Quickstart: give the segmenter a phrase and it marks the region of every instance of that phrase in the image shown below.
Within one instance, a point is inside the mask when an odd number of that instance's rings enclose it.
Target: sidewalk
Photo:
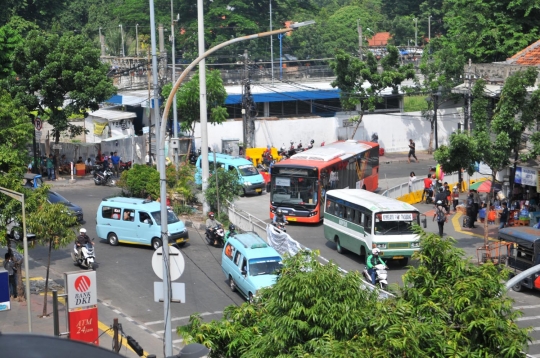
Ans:
[[[109,306],[98,300],[98,316],[99,346],[111,351],[113,333],[112,326],[114,318],[118,318],[125,334],[133,337],[144,350],[145,356],[152,353],[162,357],[163,345],[162,338],[142,325],[123,315],[113,307]],[[31,295],[30,299],[31,309],[32,334],[54,336],[52,296],[51,289],[57,289],[59,294],[63,293],[63,278],[59,278],[51,271],[51,276],[49,280],[49,293],[47,299],[47,313],[49,317],[39,318],[43,315],[44,289],[44,280],[46,273],[46,268],[33,261],[29,262],[32,275],[30,279]],[[16,299],[12,299],[10,311],[0,311],[0,333],[29,333],[28,326],[27,302],[17,302]],[[63,299],[59,298],[59,323],[61,333],[67,332],[67,314]],[[129,346],[124,336],[119,354],[124,357],[132,358],[139,357]],[[172,354],[178,354],[181,347],[175,346]],[[173,333],[173,340],[180,338]],[[68,339],[65,335],[58,339]],[[74,266],[74,271],[78,270]]]
[[[385,152],[384,156],[379,156],[379,162],[389,164],[387,163],[402,162],[408,162],[408,152],[395,152],[389,153]],[[433,154],[430,154],[426,151],[416,151],[415,154],[420,162],[425,161],[434,161]],[[411,160],[415,160],[412,157]]]

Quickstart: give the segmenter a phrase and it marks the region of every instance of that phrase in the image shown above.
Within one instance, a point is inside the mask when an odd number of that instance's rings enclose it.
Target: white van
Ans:
[[[110,245],[115,246],[120,243],[146,245],[151,246],[156,249],[162,246],[161,231],[161,207],[159,202],[137,198],[117,197],[102,200],[97,212],[96,217],[96,228],[97,236],[102,239],[106,239]],[[184,223],[180,220],[172,210],[168,210],[168,236],[169,244],[174,244],[183,245],[189,240],[188,233]]]

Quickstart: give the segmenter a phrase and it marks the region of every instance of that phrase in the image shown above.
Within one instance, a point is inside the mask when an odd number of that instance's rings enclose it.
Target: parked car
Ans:
[[[77,205],[72,203],[62,196],[56,192],[50,190],[47,194],[48,198],[48,202],[52,204],[57,204],[55,203],[63,204],[70,212],[71,213],[77,217],[77,221],[79,222],[83,222],[84,217],[82,208],[81,207]]]

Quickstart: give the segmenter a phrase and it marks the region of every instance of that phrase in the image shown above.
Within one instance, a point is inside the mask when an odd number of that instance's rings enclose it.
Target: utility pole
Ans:
[[[273,47],[273,37],[271,34],[270,38],[270,42],[271,60],[271,75],[272,85],[274,85],[274,66]],[[272,0],[269,1],[270,22],[270,31],[272,31]]]
[[[248,111],[246,108],[246,95],[245,91],[246,85],[248,78],[248,52],[246,48],[244,51],[244,86],[242,86],[242,104],[243,126],[243,152],[245,156],[248,142],[248,122],[247,115]]]
[[[435,139],[435,150],[439,149],[438,148],[438,119],[437,115],[438,109],[438,93],[435,93],[433,96],[434,119],[434,125],[435,125],[434,129]]]
[[[138,28],[139,24],[137,22],[136,27],[136,54],[138,58],[139,56],[139,43],[138,32]]]
[[[431,25],[431,20],[432,16],[430,15],[428,18],[428,39],[430,44],[431,34],[431,28],[430,23]]]
[[[244,116],[244,154],[246,149],[254,147],[254,134],[253,111],[253,99],[251,93],[250,83],[248,51],[246,49],[244,52],[244,84],[243,88],[242,109]]]
[[[471,107],[472,89],[471,68],[472,62],[470,58],[469,57],[468,70],[467,76],[468,80],[468,94],[467,115],[465,124],[465,128],[469,133],[470,135],[470,129],[472,120],[471,115]]]
[[[357,19],[357,25],[359,40],[359,57],[361,61],[363,58],[362,33],[362,28],[360,25],[360,19]]]
[[[101,32],[101,28],[102,29],[100,26],[99,30],[100,46],[101,52],[101,56],[105,56],[105,47],[104,38]]]
[[[206,191],[208,186],[209,169],[208,152],[207,112],[206,97],[206,74],[205,59],[203,59],[199,62],[200,96],[200,115],[201,137],[201,154],[202,158],[201,162],[202,170],[202,188],[203,196]],[[204,30],[203,0],[197,0],[198,26],[198,44],[199,56],[201,56],[205,53]],[[203,215],[206,215],[210,208],[206,200],[203,200]]]
[[[151,88],[150,73],[151,75],[150,60],[151,62],[150,55],[150,48],[147,48],[147,70],[148,92],[148,115],[149,125],[148,138],[149,142],[148,147],[149,147],[148,151],[149,161],[150,165],[153,165],[152,154],[152,150],[151,133],[152,133],[151,126],[152,128],[151,122],[152,124],[151,115],[152,105]]]
[[[123,28],[123,27],[121,23],[119,26],[120,27],[121,35],[121,43],[122,49],[121,47],[122,57],[125,57],[124,41]]]
[[[417,47],[417,18],[414,18],[415,24],[415,47]]]

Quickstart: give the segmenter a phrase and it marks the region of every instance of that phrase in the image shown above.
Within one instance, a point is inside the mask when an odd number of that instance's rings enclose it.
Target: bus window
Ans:
[[[335,204],[332,200],[328,199],[326,205],[326,212],[332,215],[335,215]]]
[[[343,218],[343,205],[339,204],[336,204],[336,208],[335,215],[341,218]]]
[[[362,225],[362,214],[359,210],[355,210],[354,215],[354,219],[353,221],[355,224]]]
[[[354,214],[355,210],[350,207],[346,207],[346,217],[349,221],[354,222]]]
[[[363,213],[364,219],[364,227],[367,232],[371,233],[372,221],[372,213],[370,212],[365,212],[367,213]]]

